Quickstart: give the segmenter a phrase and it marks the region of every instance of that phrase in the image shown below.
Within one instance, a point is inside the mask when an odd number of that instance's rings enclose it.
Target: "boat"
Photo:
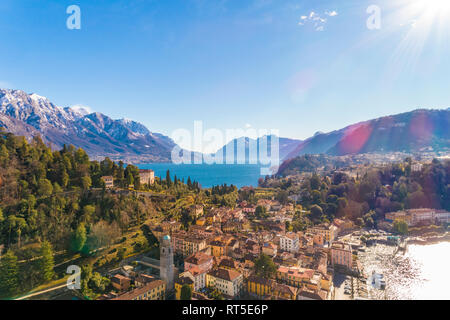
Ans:
[[[372,274],[367,281],[367,283],[371,285],[373,288],[381,290],[385,290],[386,286],[386,283],[384,279],[384,275],[381,273],[376,273],[375,269],[372,273]]]

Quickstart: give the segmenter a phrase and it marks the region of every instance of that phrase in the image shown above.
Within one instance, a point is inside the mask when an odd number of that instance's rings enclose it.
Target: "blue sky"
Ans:
[[[450,47],[449,43],[450,9],[439,0],[431,8],[420,0],[296,0],[33,0],[1,0],[0,5],[0,86],[38,93],[61,106],[84,105],[115,118],[128,118],[142,122],[151,130],[169,135],[177,128],[192,129],[194,120],[203,120],[205,128],[223,129],[242,128],[249,124],[254,128],[279,129],[281,136],[304,139],[319,131],[327,132],[357,122],[380,116],[408,111],[417,108],[445,108],[450,106]],[[67,30],[66,25],[66,8],[73,3],[81,8],[81,30]],[[369,30],[366,25],[369,14],[365,11],[371,3],[381,7],[381,30]],[[411,7],[410,3],[415,1],[424,7]]]

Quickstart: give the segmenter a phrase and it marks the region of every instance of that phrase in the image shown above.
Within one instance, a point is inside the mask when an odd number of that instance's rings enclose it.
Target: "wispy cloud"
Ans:
[[[328,17],[334,17],[338,15],[338,12],[333,10],[334,11],[329,11],[327,10],[322,14],[312,11],[307,15],[301,15],[300,20],[297,25],[304,26],[308,24],[312,25],[315,31],[324,31],[325,29],[325,25],[326,25],[328,21]]]
[[[82,114],[89,114],[94,112],[92,108],[88,106],[79,104],[77,104],[70,107],[70,108],[77,112],[81,113]]]
[[[324,13],[328,16],[333,17],[338,15],[337,11],[327,11]]]

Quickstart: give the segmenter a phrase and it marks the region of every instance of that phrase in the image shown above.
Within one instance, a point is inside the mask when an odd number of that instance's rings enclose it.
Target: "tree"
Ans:
[[[287,191],[283,190],[281,190],[277,195],[277,199],[281,204],[285,204],[287,203],[289,199],[288,197],[289,195]]]
[[[166,182],[168,187],[171,187],[172,183],[171,176],[170,177],[170,172],[168,169],[166,172]]]
[[[323,210],[320,206],[316,205],[313,205],[310,210],[311,211],[311,215],[312,219],[316,221],[320,219],[322,219],[321,218],[323,214]]]
[[[180,300],[191,300],[192,296],[192,287],[187,284],[185,284],[181,287]]]
[[[40,196],[47,197],[51,195],[53,191],[53,186],[51,182],[47,179],[40,179],[38,185],[38,192]]]
[[[17,258],[11,250],[7,250],[9,251],[1,258],[0,263],[0,295],[4,295],[10,297],[18,292],[19,286],[19,270]]]
[[[86,230],[84,223],[80,223],[72,237],[71,244],[71,250],[76,253],[81,252],[85,244],[87,239]]]
[[[276,274],[277,268],[275,264],[271,258],[267,255],[263,254],[261,254],[258,259],[255,260],[255,273],[260,276],[264,278],[270,278],[274,275]]]
[[[408,225],[405,221],[400,219],[396,219],[393,224],[394,231],[395,231],[400,234],[405,235],[408,233]]]
[[[41,246],[40,253],[41,254],[40,265],[41,277],[43,281],[47,282],[53,279],[54,275],[54,261],[52,245],[47,241],[43,241]]]
[[[255,215],[258,219],[262,219],[266,217],[267,217],[267,211],[266,207],[262,206],[257,206],[255,210]]]
[[[91,176],[84,176],[81,178],[82,186],[83,190],[87,190],[91,187],[92,183],[92,181],[90,177]]]

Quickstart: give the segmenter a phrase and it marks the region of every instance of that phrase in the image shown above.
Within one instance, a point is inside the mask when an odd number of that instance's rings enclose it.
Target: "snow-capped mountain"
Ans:
[[[101,158],[107,156],[112,159],[136,162],[168,161],[175,143],[168,137],[158,133],[152,133],[143,125],[135,121],[123,119],[115,120],[99,112],[90,113],[80,108],[73,109],[68,107],[64,108],[57,106],[44,97],[34,94],[28,94],[20,90],[10,90],[0,89],[0,126],[17,135],[23,135],[29,138],[39,134],[45,142],[50,143],[54,149],[60,148],[65,144],[72,144],[87,151],[92,158]]]

